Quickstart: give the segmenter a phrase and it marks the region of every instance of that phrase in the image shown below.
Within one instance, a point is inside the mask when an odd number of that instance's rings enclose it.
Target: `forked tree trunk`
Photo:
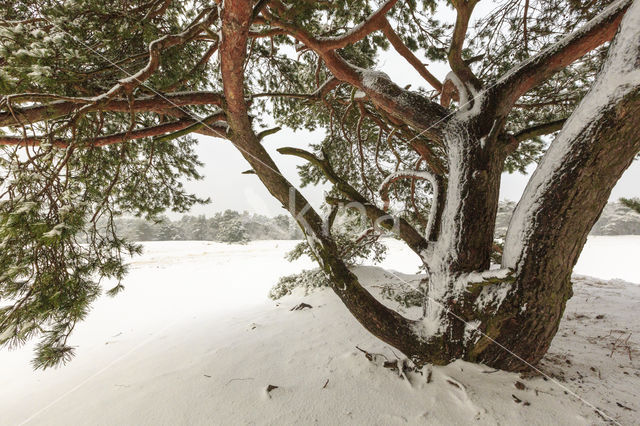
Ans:
[[[485,333],[528,363],[534,364],[543,357],[556,333],[567,301],[572,296],[571,273],[586,242],[588,234],[604,208],[615,184],[640,150],[640,127],[638,121],[640,114],[640,3],[635,1],[626,14],[610,49],[608,58],[593,87],[576,109],[548,150],[526,188],[522,199],[516,208],[507,234],[502,267],[513,268],[517,274],[511,292],[498,309],[483,320]],[[483,336],[469,352],[468,358],[509,370],[515,370],[528,367],[522,361]]]
[[[448,123],[441,135],[448,148],[449,168],[447,196],[437,241],[426,243],[421,253],[430,272],[428,318],[420,321],[408,320],[379,302],[363,288],[341,259],[335,242],[323,226],[322,219],[280,173],[252,130],[245,99],[243,69],[251,10],[249,1],[227,0],[223,10],[220,52],[222,77],[226,102],[225,108],[232,139],[266,187],[298,220],[321,267],[332,280],[333,289],[355,318],[371,333],[401,351],[419,365],[430,363],[442,364],[462,358],[509,370],[520,370],[540,360],[554,337],[567,300],[571,294],[571,272],[591,228],[607,201],[611,189],[640,149],[640,128],[635,117],[640,116],[640,2],[635,2],[627,12],[604,68],[592,90],[584,99],[551,146],[529,184],[515,212],[507,238],[503,268],[510,268],[510,277],[498,276],[493,280],[475,273],[489,268],[500,180],[507,148],[501,144],[495,130],[501,127],[501,119],[494,119],[492,99],[488,96],[478,110],[460,114]],[[441,324],[437,331],[426,324]]]

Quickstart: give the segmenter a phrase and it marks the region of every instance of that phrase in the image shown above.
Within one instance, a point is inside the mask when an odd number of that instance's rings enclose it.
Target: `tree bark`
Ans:
[[[556,332],[567,301],[572,294],[571,273],[586,241],[589,232],[604,208],[615,184],[640,150],[640,129],[636,118],[640,116],[640,3],[635,2],[624,17],[619,32],[610,48],[607,60],[593,87],[576,109],[550,147],[530,181],[511,221],[506,239],[503,266],[515,269],[516,278],[509,296],[495,312],[485,313],[484,329],[487,334],[528,363],[536,364],[546,352]],[[486,338],[481,338],[467,357],[493,366],[510,370],[526,368],[527,364]]]

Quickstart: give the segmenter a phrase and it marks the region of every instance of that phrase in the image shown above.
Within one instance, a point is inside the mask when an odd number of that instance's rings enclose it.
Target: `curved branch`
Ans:
[[[356,202],[364,206],[367,217],[374,223],[379,222],[380,226],[388,230],[393,230],[393,221],[383,219],[389,217],[388,213],[378,207],[342,178],[334,171],[331,165],[326,159],[320,158],[312,153],[302,149],[290,147],[284,147],[276,150],[281,154],[295,156],[306,160],[318,168],[336,188],[338,191],[348,198],[347,204],[351,201]],[[398,235],[414,252],[420,256],[428,244],[427,240],[414,228],[405,220],[401,218],[394,218],[393,220],[398,221]]]
[[[448,58],[449,64],[452,70],[461,81],[466,84],[471,84],[476,91],[480,88],[480,82],[473,73],[469,65],[462,57],[462,53],[470,19],[474,8],[479,0],[451,0],[457,12],[456,21],[448,54]],[[460,93],[460,97],[469,95]]]
[[[382,6],[365,20],[345,34],[335,37],[326,37],[317,39],[318,45],[322,51],[329,51],[343,48],[362,39],[371,33],[382,28],[386,20],[385,15],[391,10],[398,0],[387,0]]]
[[[411,179],[413,180],[420,179],[429,181],[433,190],[433,198],[431,202],[429,218],[428,219],[425,234],[428,238],[432,235],[432,231],[436,222],[438,214],[439,195],[440,187],[438,180],[435,175],[428,171],[424,170],[420,171],[416,170],[405,170],[395,172],[386,177],[384,181],[380,184],[379,192],[384,203],[383,210],[387,211],[390,201],[388,192],[392,184],[401,179]]]
[[[336,244],[324,227],[324,223],[317,213],[277,169],[276,165],[260,143],[252,129],[244,93],[244,80],[243,69],[245,60],[249,25],[252,9],[249,2],[242,0],[225,0],[225,6],[222,13],[221,72],[227,104],[227,116],[234,144],[239,148],[269,192],[285,206],[289,205],[290,211],[306,234],[309,245],[323,271],[330,276],[333,290],[358,321],[368,330],[382,340],[404,352],[420,365],[429,362],[441,364],[450,361],[451,355],[443,345],[443,339],[429,335],[420,322],[407,319],[383,304],[364,288],[342,260]]]

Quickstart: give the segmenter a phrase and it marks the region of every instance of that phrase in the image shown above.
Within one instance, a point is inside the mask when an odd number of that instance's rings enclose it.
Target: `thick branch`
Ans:
[[[503,116],[511,109],[519,97],[529,90],[547,80],[550,76],[569,65],[589,52],[613,38],[624,14],[633,0],[618,0],[606,8],[603,12],[580,28],[517,66],[500,79],[496,87],[501,104],[498,113]]]
[[[503,261],[504,266],[522,269],[539,263],[535,256],[540,253],[545,253],[545,259],[557,259],[565,264],[573,266],[586,240],[586,236],[606,203],[611,190],[625,169],[629,166],[640,149],[640,129],[636,118],[640,116],[640,46],[638,42],[640,35],[640,3],[635,2],[623,20],[620,31],[610,49],[608,57],[595,83],[568,120],[546,153],[528,184],[511,220],[506,239]],[[563,249],[566,253],[558,258],[552,254]],[[566,257],[567,246],[572,254]]]
[[[164,113],[178,107],[190,105],[221,105],[221,97],[219,93],[213,92],[177,92],[169,94],[141,97],[130,101],[126,99],[112,99],[108,103],[92,105],[84,112],[97,111],[122,112],[155,112]],[[0,127],[13,126],[58,118],[72,113],[77,110],[79,106],[87,104],[85,97],[77,100],[57,101],[43,105],[31,106],[23,108],[12,108],[13,112],[9,111],[0,112]]]
[[[470,19],[474,8],[479,0],[456,0],[452,2],[457,12],[456,21],[450,47],[448,54],[448,59],[452,70],[461,81],[465,84],[472,84],[476,90],[480,88],[480,83],[473,73],[468,63],[463,60],[462,53]]]
[[[422,132],[425,136],[435,140],[441,140],[441,130],[448,115],[446,109],[419,94],[401,88],[391,81],[387,75],[383,73],[359,68],[347,62],[335,50],[326,50],[323,46],[321,41],[315,38],[304,29],[293,24],[279,19],[265,10],[264,13],[268,21],[273,25],[283,29],[289,34],[317,53],[334,76],[341,81],[348,83],[366,93],[374,104],[396,118]]]
[[[80,141],[79,145],[84,145],[88,147],[100,147],[153,136],[165,135],[156,140],[160,142],[165,142],[190,133],[198,131],[205,127],[209,130],[207,134],[213,131],[216,131],[216,136],[221,137],[225,136],[226,125],[214,124],[225,117],[216,115],[202,121],[190,120],[181,120],[140,129],[103,136],[98,137],[84,141]],[[29,137],[9,136],[0,136],[0,145],[25,147],[30,146],[38,146],[44,143],[48,143],[57,148],[67,148],[74,142],[70,139],[58,138],[51,139],[45,136],[33,136]]]
[[[225,0],[222,19],[222,41],[220,50],[221,70],[227,107],[228,122],[231,128],[233,142],[241,151],[269,192],[285,206],[289,205],[289,210],[306,233],[311,249],[322,268],[332,278],[332,288],[348,309],[365,328],[387,343],[412,356],[421,365],[427,361],[443,363],[450,361],[450,354],[446,353],[440,339],[429,340],[420,335],[419,324],[403,317],[380,302],[363,287],[341,259],[335,242],[325,230],[323,221],[300,194],[290,184],[277,169],[274,162],[262,146],[251,128],[244,92],[244,77],[243,72],[250,20],[252,11],[249,2],[242,0]]]

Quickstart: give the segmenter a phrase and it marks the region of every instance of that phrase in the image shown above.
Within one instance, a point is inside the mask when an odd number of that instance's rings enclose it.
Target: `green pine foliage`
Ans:
[[[385,258],[387,251],[387,246],[380,241],[380,237],[385,235],[367,228],[363,217],[348,211],[338,216],[332,228],[332,234],[341,254],[342,258],[348,266],[354,266],[368,260],[373,263],[379,263]],[[330,286],[330,281],[321,269],[317,268],[309,270],[305,270],[299,273],[281,277],[270,291],[269,296],[274,300],[290,294],[296,288],[303,288],[306,294],[313,289]],[[286,259],[291,262],[305,256],[314,260],[314,256],[308,242],[304,239],[294,247],[291,251],[286,254]]]
[[[622,204],[640,214],[640,198],[630,198],[632,199],[626,198],[621,198],[620,201]]]

